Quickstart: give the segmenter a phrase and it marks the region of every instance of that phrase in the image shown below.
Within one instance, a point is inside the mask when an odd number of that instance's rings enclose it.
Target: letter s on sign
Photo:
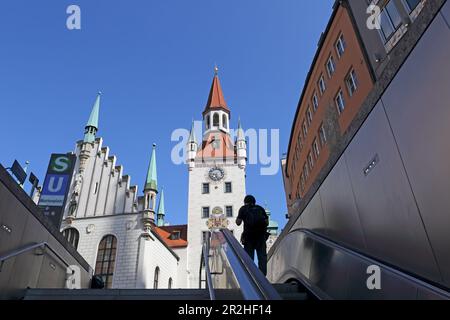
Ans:
[[[53,169],[58,172],[62,172],[66,171],[69,167],[69,159],[66,157],[59,157],[57,158],[56,158],[54,163],[54,167]]]

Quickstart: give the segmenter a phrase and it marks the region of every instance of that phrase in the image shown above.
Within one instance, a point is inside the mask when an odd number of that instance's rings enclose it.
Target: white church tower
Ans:
[[[187,162],[189,170],[188,219],[188,262],[187,266],[189,288],[199,288],[199,271],[203,240],[205,233],[209,231],[209,227],[213,222],[218,223],[232,231],[239,241],[243,228],[236,225],[235,221],[246,194],[246,187],[245,182],[246,174],[247,148],[244,133],[239,122],[235,142],[230,135],[230,125],[231,113],[225,101],[216,68],[207,103],[203,113],[204,133],[202,141],[198,144],[192,127],[187,147]]]

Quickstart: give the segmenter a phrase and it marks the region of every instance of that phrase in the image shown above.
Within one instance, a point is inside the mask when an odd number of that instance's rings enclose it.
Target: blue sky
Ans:
[[[200,120],[212,80],[214,63],[217,63],[224,94],[232,113],[231,125],[235,127],[240,116],[244,128],[280,129],[280,153],[286,152],[293,118],[304,81],[320,37],[330,16],[333,0],[310,1],[302,0],[130,0],[73,0],[13,1],[2,0],[0,4],[0,86],[1,136],[0,161],[6,168],[17,158],[21,163],[30,160],[30,170],[43,180],[51,153],[63,153],[75,150],[75,142],[83,137],[83,130],[98,90],[103,91],[99,134],[132,179],[142,190],[153,141],[157,144],[158,179],[165,192],[167,219],[171,224],[187,223],[188,170],[184,165],[176,166],[171,162],[170,153],[175,144],[170,139],[172,131],[177,128],[189,128],[192,119]],[[267,202],[275,220],[284,227],[286,208],[281,172],[274,176],[261,176],[257,164],[247,170],[247,192],[254,194],[262,205]],[[66,27],[66,9],[71,3],[81,7],[82,30],[69,31]]]

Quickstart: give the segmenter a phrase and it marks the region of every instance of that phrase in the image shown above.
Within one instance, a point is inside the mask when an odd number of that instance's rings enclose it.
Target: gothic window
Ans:
[[[117,240],[115,236],[111,235],[106,235],[101,241],[99,245],[98,250],[95,269],[95,275],[100,276],[103,280],[105,284],[105,288],[108,289],[112,288],[113,277],[114,273],[116,255],[117,245]]]
[[[172,278],[169,278],[168,285],[168,289],[172,289],[172,285],[173,281]]]
[[[79,240],[79,233],[77,229],[73,228],[66,228],[62,233],[65,239],[76,249],[77,249]]]
[[[208,115],[206,119],[206,129],[209,129],[210,127],[210,116]]]
[[[216,113],[213,116],[213,126],[215,127],[219,127],[219,115],[220,114]]]
[[[159,278],[160,268],[158,267],[156,267],[154,275],[154,289],[158,289],[158,284]]]

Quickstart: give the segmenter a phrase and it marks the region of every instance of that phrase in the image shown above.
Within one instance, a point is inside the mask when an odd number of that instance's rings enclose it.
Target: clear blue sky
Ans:
[[[153,141],[157,143],[158,179],[165,192],[167,219],[171,224],[186,223],[188,175],[187,167],[173,165],[169,155],[174,144],[169,139],[175,128],[189,128],[192,118],[200,120],[212,80],[214,63],[218,64],[224,94],[232,113],[231,125],[235,127],[239,115],[245,128],[280,128],[280,153],[286,152],[293,118],[304,81],[320,37],[330,16],[333,0],[310,1],[302,0],[127,0],[71,0],[48,0],[42,1],[2,0],[0,4],[0,89],[1,133],[0,163],[8,167],[16,157],[22,164],[27,160],[31,161],[30,170],[43,180],[51,153],[73,152],[77,140],[82,139],[84,127],[97,92],[103,91],[99,134],[132,179],[142,190]],[[250,166],[247,173],[247,191],[255,195],[262,204],[267,202],[276,220],[284,227],[286,208],[281,172],[274,176],[260,176],[258,166]],[[80,5],[82,12],[82,31],[69,31],[66,27],[66,8],[71,4]]]

